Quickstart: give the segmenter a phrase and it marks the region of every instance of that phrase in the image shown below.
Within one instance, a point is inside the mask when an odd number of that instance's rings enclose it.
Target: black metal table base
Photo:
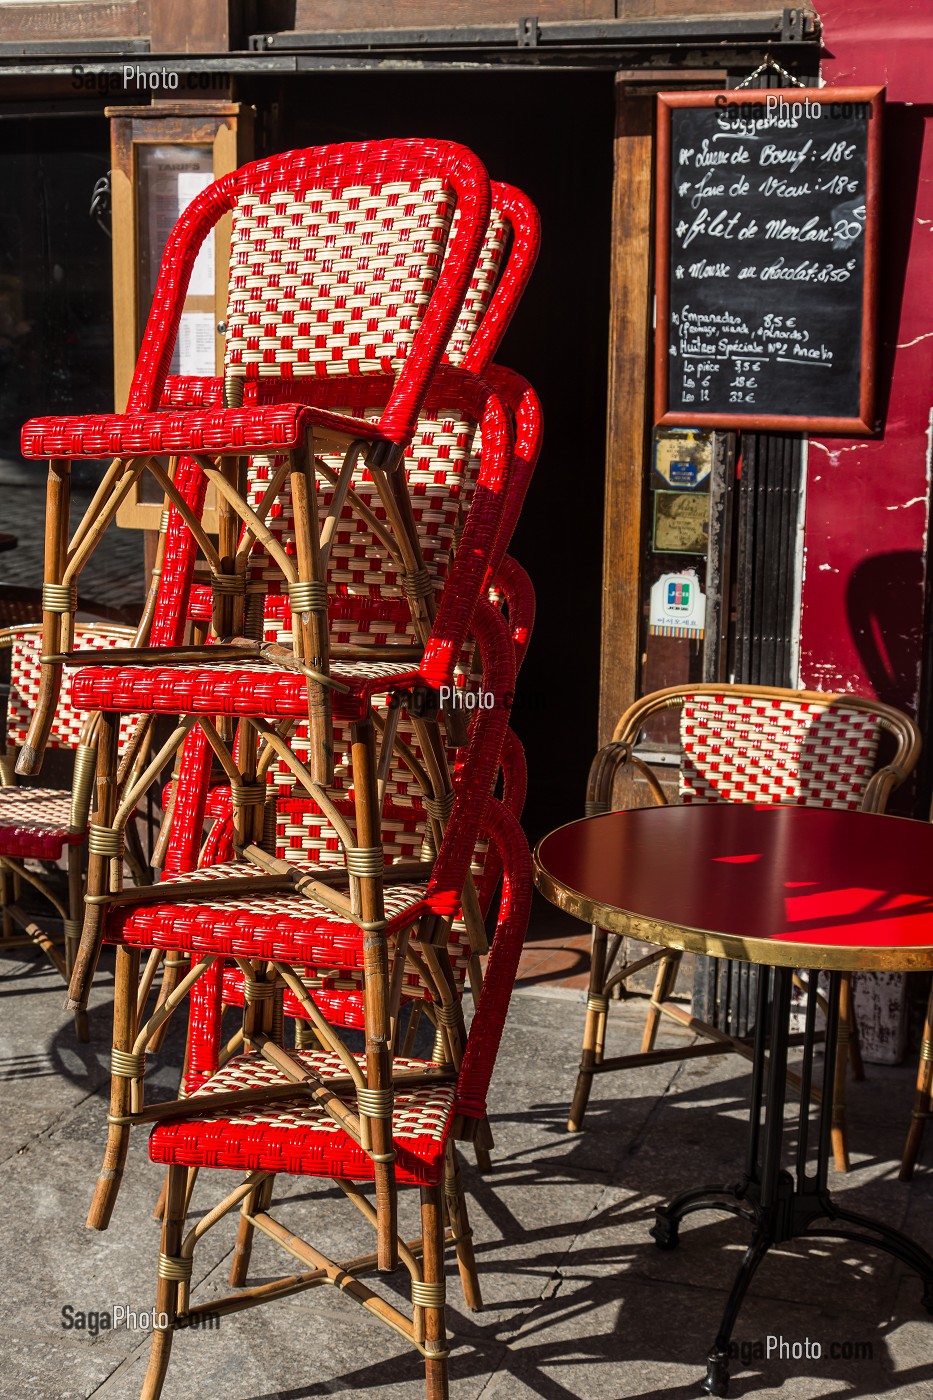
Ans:
[[[676,1248],[681,1220],[698,1210],[721,1210],[743,1217],[752,1224],[751,1241],[732,1285],[714,1344],[708,1355],[703,1392],[717,1397],[728,1394],[729,1348],[734,1326],[752,1278],[771,1246],[795,1238],[836,1238],[850,1240],[888,1252],[914,1270],[923,1282],[922,1304],[933,1313],[933,1257],[899,1231],[836,1205],[826,1186],[831,1149],[832,1092],[837,1041],[840,973],[830,975],[825,1043],[824,1088],[819,1113],[815,1162],[808,1165],[817,975],[812,973],[807,1001],[796,1158],[793,1174],[782,1166],[790,1010],[793,972],[791,968],[760,969],[747,1153],[744,1175],[735,1186],[704,1186],[685,1190],[667,1206],[658,1208],[651,1234],[662,1250]]]

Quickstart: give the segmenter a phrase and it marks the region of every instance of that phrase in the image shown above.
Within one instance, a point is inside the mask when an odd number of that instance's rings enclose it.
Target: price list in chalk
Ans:
[[[681,414],[850,420],[858,418],[863,367],[863,322],[866,269],[867,161],[870,104],[769,101],[763,93],[754,100],[718,106],[676,107],[671,110],[666,323],[657,325],[658,336],[666,336],[667,410]]]

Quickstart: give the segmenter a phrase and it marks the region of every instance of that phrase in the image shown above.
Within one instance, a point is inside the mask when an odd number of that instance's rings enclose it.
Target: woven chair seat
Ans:
[[[288,403],[259,407],[211,410],[200,412],[152,412],[35,418],[24,425],[21,441],[23,455],[28,458],[62,457],[69,458],[205,452],[218,453],[296,447],[316,427],[324,431],[371,441],[382,439],[378,424],[302,404]]]
[[[210,1113],[211,1094],[286,1083],[285,1075],[256,1054],[235,1057],[190,1097],[204,1103],[204,1117],[158,1125],[148,1140],[150,1157],[154,1162],[239,1170],[256,1170],[370,1180],[374,1173],[369,1156],[320,1108],[299,1091],[293,1099]],[[455,1087],[450,1083],[396,1089],[392,1117],[397,1179],[414,1184],[436,1184],[442,1179],[446,1143],[455,1104]],[[347,1069],[338,1056],[320,1052],[295,1052],[297,1057],[325,1078],[346,1077]],[[425,1071],[431,1063],[397,1056],[394,1061],[395,1070]],[[355,1107],[355,1098],[348,1089],[339,1091],[351,1109]],[[355,1057],[363,1069],[364,1056]]]
[[[71,696],[76,707],[86,711],[155,712],[174,714],[230,714],[271,718],[307,716],[308,706],[307,680],[301,673],[285,670],[259,659],[205,665],[87,666],[75,674]],[[329,669],[333,678],[351,687],[351,693],[333,692],[334,716],[339,719],[352,720],[364,716],[370,696],[391,688],[413,686],[421,680],[411,662],[333,662]]]
[[[107,940],[143,947],[161,947],[200,953],[281,960],[313,967],[363,968],[363,933],[356,925],[314,900],[299,894],[244,891],[244,895],[220,895],[215,899],[167,901],[113,910],[107,922]],[[422,885],[402,884],[386,888],[385,907],[390,945],[396,933],[428,909]],[[156,889],[167,891],[178,880],[203,882],[234,877],[246,880],[260,873],[255,866],[244,863],[225,863],[167,878]]]
[[[72,794],[68,791],[42,788],[11,787],[0,789],[0,855],[19,859],[58,860],[65,846],[81,844],[86,832],[71,830]]]

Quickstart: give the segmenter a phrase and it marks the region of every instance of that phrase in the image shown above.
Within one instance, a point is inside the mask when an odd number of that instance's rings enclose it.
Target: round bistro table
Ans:
[[[718,1208],[743,1217],[752,1224],[751,1240],[731,1289],[708,1361],[704,1392],[720,1397],[727,1393],[730,1337],[750,1282],[770,1246],[793,1238],[821,1236],[854,1240],[894,1255],[921,1276],[923,1305],[933,1313],[933,1258],[904,1234],[835,1204],[826,1185],[831,1146],[832,1093],[823,1094],[816,1127],[815,1172],[810,1161],[810,1097],[817,997],[807,996],[794,1172],[783,1167],[789,1025],[793,972],[799,968],[830,973],[823,1084],[833,1085],[842,972],[933,969],[933,825],[892,817],[809,807],[715,803],[612,812],[574,821],[543,838],[535,850],[535,881],[542,893],[560,908],[599,927],[677,949],[758,964],[759,968],[748,1138],[744,1169],[736,1185],[690,1187],[657,1211],[652,1236],[660,1249],[676,1248],[680,1221],[691,1212]]]

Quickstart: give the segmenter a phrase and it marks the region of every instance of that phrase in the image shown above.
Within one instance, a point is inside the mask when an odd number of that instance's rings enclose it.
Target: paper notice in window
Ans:
[[[215,329],[213,316],[209,313],[185,312],[181,317],[176,353],[178,372],[184,375],[215,375]]]
[[[214,236],[212,232],[206,237],[193,267],[188,292],[190,296],[214,296]],[[182,171],[176,173],[177,185],[177,194],[175,216],[176,220],[198,194],[214,181],[212,171]]]

